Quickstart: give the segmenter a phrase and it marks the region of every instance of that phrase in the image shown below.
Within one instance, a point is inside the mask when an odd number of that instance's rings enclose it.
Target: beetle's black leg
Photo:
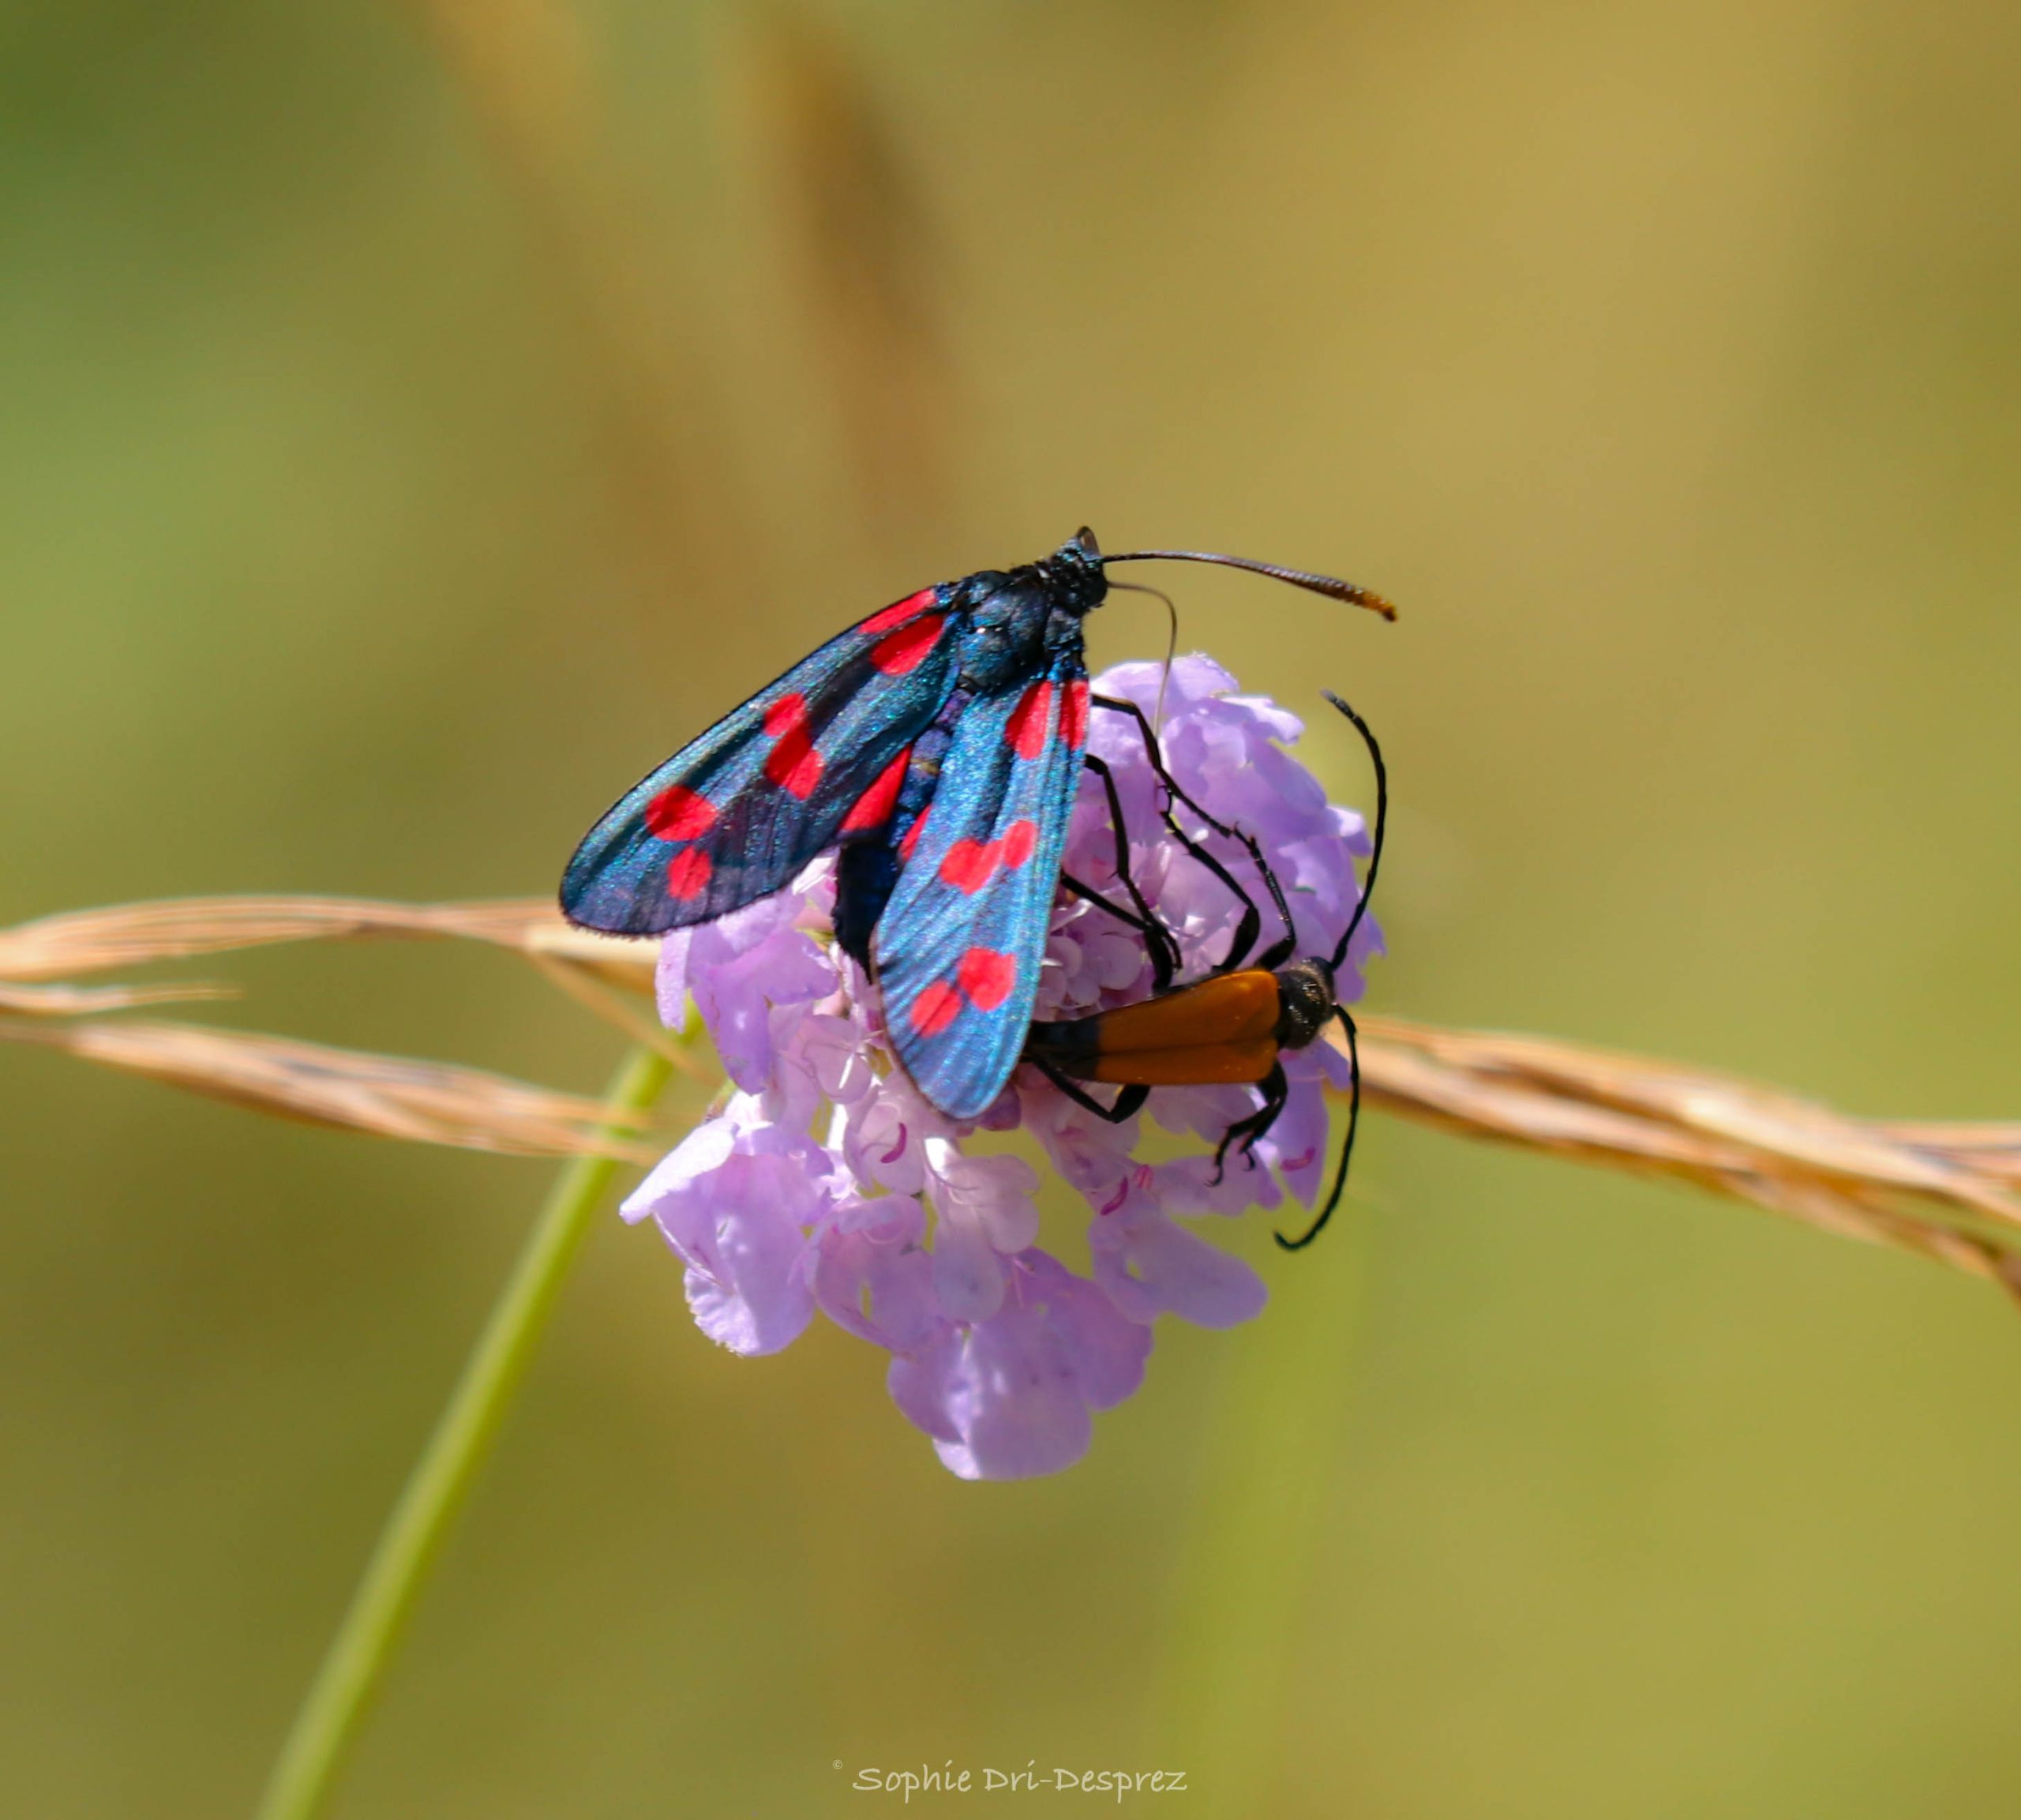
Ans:
[[[1346,1008],[1337,1006],[1334,1010],[1346,1034],[1351,1071],[1349,1111],[1348,1127],[1334,1181],[1326,1202],[1307,1230],[1296,1240],[1285,1238],[1282,1233],[1273,1233],[1279,1247],[1291,1251],[1301,1249],[1312,1243],[1329,1220],[1342,1197],[1357,1131],[1361,1097],[1361,1086],[1356,1026]]]
[[[1278,939],[1255,959],[1254,966],[1263,970],[1273,971],[1293,957],[1297,949],[1297,940],[1291,913],[1277,876],[1263,854],[1259,841],[1250,834],[1238,829],[1235,836],[1247,849],[1255,869],[1265,883],[1280,918],[1281,932]]]
[[[1104,1105],[1087,1092],[1084,1086],[1043,1059],[1027,1055],[1022,1059],[1039,1070],[1051,1083],[1080,1107],[1108,1123],[1121,1124],[1140,1110],[1149,1096],[1149,1087],[1140,1085],[1123,1086],[1112,1105]]]
[[[1226,1154],[1231,1146],[1239,1144],[1242,1154],[1254,1167],[1254,1146],[1269,1131],[1284,1109],[1288,1100],[1288,1084],[1280,1062],[1273,1062],[1270,1072],[1258,1084],[1263,1099],[1258,1109],[1228,1127],[1214,1152],[1215,1181],[1220,1180]]]

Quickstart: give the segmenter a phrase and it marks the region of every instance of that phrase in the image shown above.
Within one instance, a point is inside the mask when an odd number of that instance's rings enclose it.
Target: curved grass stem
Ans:
[[[504,1420],[619,1163],[614,1158],[587,1156],[572,1160],[561,1171],[426,1446],[401,1492],[287,1736],[257,1811],[257,1820],[309,1820],[322,1809],[399,1646],[419,1595]],[[606,1100],[613,1138],[654,1104],[673,1065],[664,1055],[642,1047],[625,1060]]]

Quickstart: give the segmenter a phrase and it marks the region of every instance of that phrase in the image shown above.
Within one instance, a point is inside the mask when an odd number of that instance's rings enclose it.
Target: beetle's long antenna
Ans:
[[[1393,621],[1397,614],[1394,606],[1379,594],[1337,578],[1277,565],[1214,553],[1178,550],[1150,550],[1105,555],[1100,559],[1104,565],[1125,561],[1155,560],[1197,561],[1230,567],[1257,573],[1347,603],[1366,607]]]
[[[1378,741],[1366,722],[1344,699],[1332,692],[1322,690],[1325,698],[1351,722],[1363,739],[1373,766],[1376,784],[1376,809],[1371,837],[1370,858],[1358,899],[1329,964],[1337,974],[1345,961],[1351,941],[1367,911],[1378,873],[1384,844],[1387,807],[1386,769]]]
[[[1108,584],[1112,589],[1144,593],[1161,599],[1168,610],[1169,631],[1168,651],[1161,672],[1159,689],[1151,717],[1153,727],[1161,730],[1163,724],[1162,706],[1175,654],[1179,629],[1177,610],[1171,598],[1161,590],[1147,585],[1119,581]]]
[[[1334,1181],[1326,1202],[1304,1233],[1295,1239],[1287,1239],[1283,1233],[1273,1232],[1273,1236],[1280,1248],[1288,1251],[1300,1251],[1310,1244],[1328,1223],[1342,1198],[1357,1131],[1361,1098],[1361,1083],[1356,1026],[1344,1008],[1336,1006],[1334,1012],[1345,1031],[1351,1071],[1349,1110],[1347,1130]]]

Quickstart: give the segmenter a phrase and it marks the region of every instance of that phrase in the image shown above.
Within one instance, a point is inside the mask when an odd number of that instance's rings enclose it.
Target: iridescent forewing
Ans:
[[[883,823],[909,744],[937,713],[951,689],[956,632],[941,589],[928,589],[887,608],[827,643],[677,752],[628,792],[593,827],[568,864],[561,889],[561,908],[572,922],[613,933],[647,934],[707,921],[777,891],[850,827]]]
[[[1085,737],[1089,685],[1078,656],[1058,658],[1046,676],[969,706],[957,723],[935,794],[876,933],[873,951],[888,1026],[900,1059],[925,1098],[952,1117],[976,1117],[996,1098],[1018,1061],[1031,1015]]]

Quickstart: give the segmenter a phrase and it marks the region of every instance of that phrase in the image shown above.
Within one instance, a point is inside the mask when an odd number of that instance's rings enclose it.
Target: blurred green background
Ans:
[[[1344,571],[1404,604],[1393,629],[1233,576],[1175,571],[1186,639],[1295,705],[1340,686],[1385,735],[1397,789],[1376,1008],[1565,1035],[1733,1068],[1877,1113],[2021,1114],[2021,12],[1884,0],[1595,6],[1081,3],[114,5],[0,12],[0,921],[126,897],[264,888],[444,897],[544,891],[588,819],[649,763],[838,625],[928,580],[1047,551],[1085,520],[1109,543],[1186,542]],[[845,1785],[858,1766],[1190,1768],[1187,1812],[1411,1819],[2004,1815],[2021,1805],[2021,1317],[1986,1287],[1730,1206],[1372,1120],[1347,1229],[1295,1261],[1236,1233],[1275,1287],[1270,1315],[1233,1335],[1163,1327],[1148,1384],[1067,1476],[1012,1487],[958,1484],[884,1399],[879,1354],[829,1329],[763,1362],[718,1353],[692,1330],[664,1248],[606,1222],[336,1803],[343,1816],[849,1814],[897,1805]],[[0,1048],[0,1812],[166,1817],[243,1813],[551,1169],[291,1128],[14,1047]],[[251,956],[242,1023],[597,1086],[615,1040],[502,956],[390,945]],[[1160,649],[1162,621],[1126,597],[1094,622],[1100,659]],[[1366,794],[1356,753],[1329,726],[1307,749],[1340,796]]]

